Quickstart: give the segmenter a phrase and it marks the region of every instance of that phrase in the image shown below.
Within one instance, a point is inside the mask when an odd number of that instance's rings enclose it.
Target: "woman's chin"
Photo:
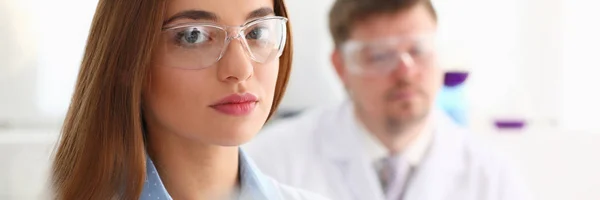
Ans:
[[[235,137],[221,138],[215,141],[215,145],[224,146],[240,146],[250,141],[254,135],[254,133],[252,136],[248,137],[249,136],[244,137],[240,136],[239,137]]]
[[[212,143],[216,145],[223,146],[239,146],[244,144],[248,142],[255,136],[258,131],[258,130],[254,131],[253,129],[248,129],[244,130],[238,130],[224,131],[220,133],[223,133],[212,138]]]
[[[201,123],[193,124],[193,128],[188,131],[183,131],[193,135],[187,135],[193,138],[198,139],[204,143],[213,145],[224,146],[237,146],[242,145],[250,141],[260,131],[263,126],[263,121],[258,120],[259,118],[257,117],[249,119],[245,118],[218,118],[216,117],[211,120],[205,120]]]

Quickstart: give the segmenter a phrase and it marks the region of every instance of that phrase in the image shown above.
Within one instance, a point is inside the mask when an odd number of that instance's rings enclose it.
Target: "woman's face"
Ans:
[[[150,79],[144,90],[144,115],[150,134],[167,134],[166,137],[177,137],[187,140],[198,140],[207,144],[226,146],[240,145],[252,138],[262,127],[271,109],[279,66],[279,61],[275,46],[285,32],[284,21],[268,18],[273,16],[273,0],[169,0],[167,6],[166,18],[161,38],[154,51],[151,64]],[[234,28],[244,24],[246,28]],[[279,31],[283,26],[284,32]]]

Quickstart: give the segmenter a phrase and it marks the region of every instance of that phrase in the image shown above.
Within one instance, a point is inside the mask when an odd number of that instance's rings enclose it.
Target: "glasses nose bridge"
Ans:
[[[217,61],[220,61],[221,59],[227,51],[229,46],[230,46],[231,41],[235,39],[239,40],[241,45],[243,46],[244,51],[246,51],[245,53],[249,54],[251,52],[246,52],[250,50],[249,49],[245,47],[244,43],[245,43],[244,39],[245,39],[243,32],[244,28],[245,30],[245,25],[241,25],[237,26],[222,26],[222,29],[226,34],[224,45],[218,58]]]
[[[223,29],[226,33],[226,44],[228,44],[231,40],[243,38],[243,31],[245,27],[245,25],[240,25],[238,26],[224,26]]]

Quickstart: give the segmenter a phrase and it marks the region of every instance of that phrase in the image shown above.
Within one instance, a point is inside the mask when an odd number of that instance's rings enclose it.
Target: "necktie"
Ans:
[[[410,167],[409,163],[402,159],[398,157],[387,157],[382,159],[379,163],[379,176],[382,188],[387,200],[401,200],[402,198],[408,176],[409,175]]]

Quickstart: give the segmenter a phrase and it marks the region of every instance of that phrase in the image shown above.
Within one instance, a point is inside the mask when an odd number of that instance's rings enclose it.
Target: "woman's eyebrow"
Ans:
[[[186,10],[178,13],[167,19],[163,24],[164,25],[168,24],[176,20],[180,19],[203,20],[207,20],[215,22],[219,21],[219,20],[218,16],[214,13],[202,10]],[[272,8],[266,7],[262,7],[251,12],[247,15],[246,20],[250,19],[262,17],[267,16],[274,14],[274,12]]]
[[[217,22],[219,19],[216,14],[211,12],[200,10],[185,10],[187,11],[182,11],[174,15],[168,19],[162,24],[164,25],[169,24],[169,23],[179,19],[203,20],[207,20],[215,22]]]
[[[268,7],[264,7],[257,9],[249,13],[246,18],[247,20],[255,18],[263,17],[268,16],[274,14],[274,12],[272,8]]]

